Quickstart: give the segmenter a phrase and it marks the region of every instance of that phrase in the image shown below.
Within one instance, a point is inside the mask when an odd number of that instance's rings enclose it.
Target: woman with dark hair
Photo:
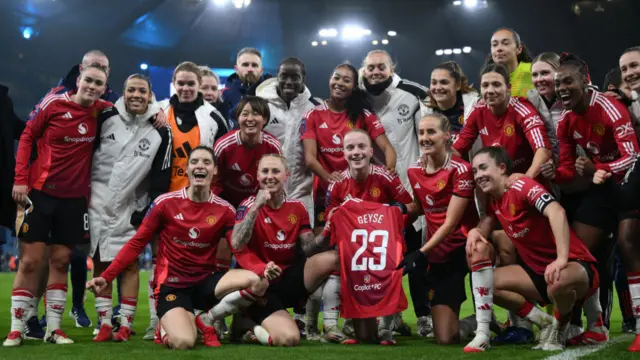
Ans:
[[[532,60],[527,47],[523,44],[519,35],[515,30],[508,28],[501,28],[494,32],[491,39],[491,52],[490,57],[487,61],[487,65],[493,63],[500,64],[506,67],[509,74],[511,86],[511,96],[526,96],[528,90],[533,89],[531,77],[531,64]]]

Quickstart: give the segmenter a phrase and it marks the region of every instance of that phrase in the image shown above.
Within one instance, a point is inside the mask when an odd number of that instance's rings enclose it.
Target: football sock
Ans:
[[[61,328],[61,321],[65,308],[67,296],[67,284],[55,284],[47,287],[45,298],[46,300],[46,310],[47,332],[50,333]]]
[[[258,298],[257,296],[246,289],[243,290],[235,291],[228,294],[221,299],[219,303],[212,308],[205,314],[200,317],[207,326],[213,326],[213,322],[219,319],[223,319],[228,316],[237,313],[239,310],[247,307],[254,303]]]
[[[318,316],[322,299],[323,287],[324,286],[320,286],[316,291],[309,296],[306,306],[306,314],[305,321],[308,326],[312,328],[317,326],[318,320]]]
[[[112,295],[97,295],[95,300],[95,304],[96,310],[98,314],[98,318],[102,326],[103,325],[112,326],[112,312],[113,314],[112,305]]]
[[[640,311],[635,311],[636,309],[640,309],[640,272],[628,272],[627,276],[629,285],[629,290],[631,297],[631,302],[634,316],[636,320],[636,334],[640,335]]]
[[[148,283],[148,297],[150,317],[150,324],[155,327],[158,322],[158,319],[156,309],[156,302],[153,285],[154,281],[155,265],[155,260],[153,260],[153,264],[152,266]]]
[[[530,302],[526,301],[521,309],[514,313],[515,317],[520,320],[516,321],[525,321],[530,322],[528,324],[530,328],[531,323],[541,328],[546,324],[552,323],[553,317],[540,309]]]
[[[324,322],[324,328],[337,327],[340,308],[340,277],[337,275],[330,275],[325,284],[323,290],[324,314],[323,312]]]
[[[493,267],[492,262],[488,259],[476,262],[472,264],[472,276],[474,299],[476,310],[476,317],[478,325],[476,332],[482,332],[490,338],[490,327],[493,305],[493,287],[494,283],[493,274]]]
[[[137,306],[137,298],[126,297],[122,297],[121,302],[120,314],[121,318],[121,326],[125,326],[131,329],[134,316]]]
[[[12,290],[11,303],[11,331],[19,331],[20,333],[24,333],[25,322],[28,318],[27,315],[29,315],[32,311],[34,298],[31,292],[25,289],[17,288]]]

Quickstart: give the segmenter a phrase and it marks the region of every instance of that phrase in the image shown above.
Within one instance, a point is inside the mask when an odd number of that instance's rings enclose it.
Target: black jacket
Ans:
[[[21,134],[25,127],[25,123],[14,113],[13,104],[9,96],[9,90],[6,86],[0,85],[0,224],[14,230],[14,225],[16,210],[16,206],[12,198],[11,194],[13,186],[15,166],[15,145],[14,140],[19,140]]]

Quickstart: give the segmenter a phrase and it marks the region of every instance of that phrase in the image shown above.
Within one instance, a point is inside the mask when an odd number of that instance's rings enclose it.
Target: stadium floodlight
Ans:
[[[436,50],[435,54],[438,56],[442,56],[444,53],[445,52],[441,49],[437,49],[439,50]]]
[[[372,45],[378,45],[379,43],[379,41],[377,40],[373,40],[372,43]]]
[[[140,66],[140,70],[144,71],[148,70],[148,64],[146,63],[141,63]]]
[[[444,54],[447,55],[451,55],[453,53],[452,49],[444,49]]]
[[[397,32],[395,31],[390,30],[392,31],[388,31],[387,35],[388,33],[388,37],[389,36],[393,37],[397,35]]]
[[[29,27],[25,27],[22,32],[22,34],[23,38],[28,40],[32,37],[33,33],[34,33],[33,28]]]
[[[478,0],[464,0],[464,6],[468,8],[475,8],[478,4]]]
[[[453,54],[461,54],[462,52],[463,51],[459,48],[454,48],[453,50]]]
[[[312,40],[311,45],[315,47],[318,46],[318,42],[317,41],[313,41]]]
[[[389,44],[389,40],[388,39],[385,39],[381,40],[381,42],[384,46],[385,45]]]
[[[247,7],[251,4],[251,0],[244,0],[244,6]]]
[[[368,36],[372,34],[370,33],[372,33],[370,29],[363,29],[361,33],[362,33],[363,36]]]
[[[464,46],[466,47],[463,47],[462,51],[465,53],[470,53],[472,49],[472,48],[468,46]]]
[[[342,38],[346,40],[356,40],[362,38],[363,36],[367,36],[371,34],[371,30],[367,29],[363,29],[363,28],[358,26],[348,25],[349,26],[345,26],[342,30]]]
[[[319,31],[319,36],[322,37],[335,37],[339,34],[338,33],[337,29],[333,28],[324,28]]]
[[[219,6],[225,6],[227,2],[227,0],[213,0],[214,5]]]
[[[455,0],[457,1],[453,1],[453,5],[455,6],[459,6],[462,5],[462,1],[460,0]]]
[[[325,40],[324,40],[320,43],[324,46],[325,46],[329,43]]]
[[[244,0],[233,0],[233,5],[234,3],[235,8],[239,9],[243,8],[244,2]]]

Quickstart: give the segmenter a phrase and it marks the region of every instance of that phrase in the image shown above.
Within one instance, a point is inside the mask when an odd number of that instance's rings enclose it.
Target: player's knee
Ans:
[[[492,250],[492,246],[483,242],[477,242],[471,256],[473,262],[484,260],[490,257],[491,255]]]
[[[67,272],[68,267],[70,263],[71,253],[69,252],[59,252],[50,254],[49,262],[50,268],[57,271],[62,272]]]
[[[188,336],[184,334],[176,334],[168,337],[171,348],[179,350],[187,350],[192,348],[195,346],[196,338],[192,336]]]
[[[41,267],[43,262],[42,259],[38,259],[27,254],[24,254],[20,259],[18,271],[24,274],[30,274],[39,273]]]
[[[297,346],[300,340],[300,335],[299,331],[293,331],[293,329],[289,331],[282,331],[278,333],[274,338],[272,335],[272,341],[273,345],[278,346],[290,347]]]
[[[268,289],[269,283],[266,279],[263,279],[256,275],[254,275],[250,280],[249,290],[255,295],[260,297],[264,295]]]
[[[133,263],[126,267],[123,272],[123,275],[131,277],[134,276],[138,276],[139,272],[138,262],[133,262]]]
[[[436,334],[435,338],[438,345],[446,345],[455,344],[459,343],[459,334],[446,333],[444,334]]]

